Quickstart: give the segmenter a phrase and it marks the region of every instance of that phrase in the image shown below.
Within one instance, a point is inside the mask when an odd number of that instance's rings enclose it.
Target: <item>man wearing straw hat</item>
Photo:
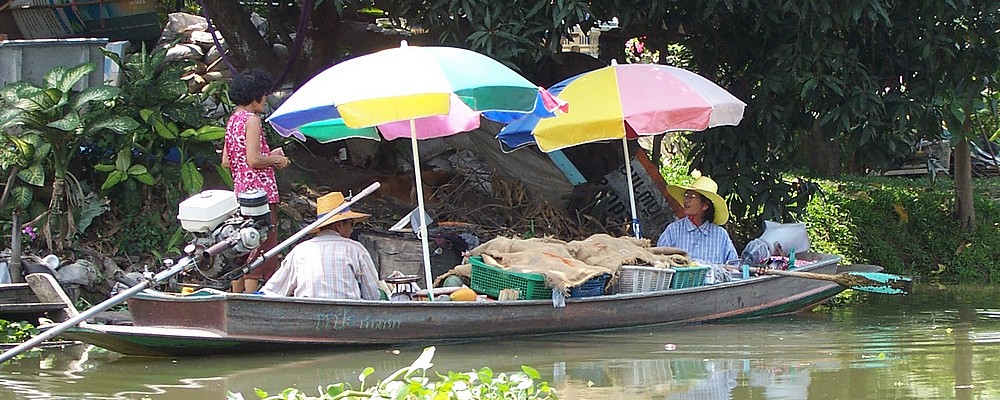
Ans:
[[[701,175],[700,171],[696,170],[691,173],[695,180],[690,186],[668,185],[667,192],[679,203],[683,204],[685,217],[668,225],[658,239],[657,246],[679,248],[687,251],[693,260],[714,264],[723,264],[727,261],[738,259],[734,245],[727,231],[720,226],[725,224],[729,216],[727,204],[723,198],[717,194],[718,184],[709,177]]]
[[[267,281],[261,291],[266,295],[324,298],[377,300],[381,297],[378,286],[379,278],[371,256],[362,244],[350,238],[354,228],[354,224],[368,218],[368,214],[354,212],[349,209],[345,209],[327,220],[313,231],[315,237],[296,245],[284,259],[278,271]],[[317,199],[317,219],[346,202],[342,192],[332,192]]]

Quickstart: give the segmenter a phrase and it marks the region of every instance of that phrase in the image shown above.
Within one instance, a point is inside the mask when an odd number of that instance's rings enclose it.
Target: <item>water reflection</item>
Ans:
[[[957,303],[946,309],[909,308],[890,303],[886,306],[864,305],[824,315],[803,314],[738,323],[637,328],[626,330],[437,346],[434,371],[471,371],[488,365],[496,372],[519,372],[521,364],[534,367],[567,399],[806,399],[810,398],[877,399],[1000,398],[1000,351],[1000,311],[993,309],[979,309]],[[423,350],[417,347],[195,358],[163,359],[123,357],[82,345],[38,352],[0,367],[0,398],[197,399],[222,399],[230,390],[253,398],[254,387],[273,393],[293,385],[315,396],[317,387],[336,382],[358,383],[358,375],[368,365],[377,369],[372,381],[410,364]]]

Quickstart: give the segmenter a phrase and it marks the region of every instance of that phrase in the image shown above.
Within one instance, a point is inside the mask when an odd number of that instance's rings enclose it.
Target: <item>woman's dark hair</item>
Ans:
[[[705,212],[705,221],[709,221],[714,223],[715,215],[715,207],[714,203],[708,197],[703,195],[699,193],[700,198],[701,196],[702,202],[708,203],[708,207]]]
[[[268,72],[258,68],[254,68],[240,73],[233,80],[230,86],[229,93],[230,100],[240,106],[247,105],[271,92],[274,85],[274,80]]]

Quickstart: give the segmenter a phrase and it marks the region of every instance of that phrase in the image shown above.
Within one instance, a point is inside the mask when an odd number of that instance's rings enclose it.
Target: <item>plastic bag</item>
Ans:
[[[760,239],[769,244],[773,254],[787,257],[792,249],[796,253],[804,252],[809,250],[810,244],[805,224],[803,223],[780,223],[772,221],[765,221],[765,230]]]
[[[754,239],[748,243],[741,254],[741,262],[750,266],[763,264],[768,261],[772,253],[772,248],[769,243],[761,239]]]

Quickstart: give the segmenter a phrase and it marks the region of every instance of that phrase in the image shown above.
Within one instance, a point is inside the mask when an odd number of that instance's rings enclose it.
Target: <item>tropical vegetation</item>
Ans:
[[[522,372],[512,374],[500,373],[495,375],[490,368],[484,367],[477,371],[463,373],[449,372],[445,374],[437,374],[437,380],[433,380],[427,376],[435,350],[433,346],[425,349],[414,363],[391,374],[386,378],[367,386],[366,379],[376,371],[369,366],[359,376],[360,384],[356,390],[350,383],[343,382],[329,385],[324,388],[320,388],[318,396],[311,396],[297,388],[288,388],[277,395],[271,395],[259,389],[255,393],[260,399],[273,400],[323,400],[385,398],[412,400],[425,399],[475,399],[487,400],[514,399],[518,400],[551,399],[557,398],[555,389],[542,379],[537,370],[528,366],[522,366]],[[228,400],[245,399],[241,393],[229,393]]]
[[[749,104],[741,125],[689,134],[683,169],[696,168],[714,177],[731,197],[735,232],[745,240],[764,219],[786,220],[816,218],[815,225],[836,216],[837,232],[852,234],[830,238],[837,251],[858,262],[882,263],[894,271],[933,272],[946,279],[970,278],[961,270],[992,271],[983,254],[995,232],[994,198],[977,197],[968,160],[971,141],[994,139],[998,126],[996,78],[1000,57],[1000,0],[945,2],[921,0],[903,5],[887,1],[851,1],[831,4],[785,0],[776,2],[722,0],[709,2],[583,1],[487,3],[483,0],[424,2],[406,0],[387,3],[350,0],[316,0],[251,6],[236,1],[184,2],[189,11],[211,13],[218,29],[233,46],[231,56],[237,65],[259,65],[299,83],[336,60],[392,45],[399,37],[377,40],[350,28],[375,23],[414,34],[410,40],[468,47],[492,55],[539,81],[561,48],[561,40],[573,27],[617,26],[602,33],[601,59],[669,63],[692,69],[719,83]],[[196,94],[187,93],[180,78],[191,66],[182,62],[166,63],[163,48],[142,51],[123,60],[108,54],[122,69],[125,83],[117,87],[98,85],[79,92],[72,88],[94,65],[53,69],[42,86],[19,82],[0,89],[0,164],[7,180],[0,206],[21,229],[7,229],[13,242],[35,244],[30,235],[42,238],[46,248],[58,250],[90,234],[100,253],[118,255],[155,254],[176,250],[182,235],[168,205],[200,189],[206,175],[217,172],[218,161],[212,143],[222,136],[221,124],[196,112],[207,96],[224,103],[222,84]],[[894,182],[853,178],[883,169],[912,151],[919,139],[937,139],[946,133],[955,148],[953,180],[941,180],[929,189],[896,187]],[[900,229],[900,235],[940,229],[935,242],[893,258],[887,252],[924,241],[903,236],[873,248],[893,236],[870,233],[869,229]],[[285,65],[270,44],[279,42],[302,50],[300,57]],[[270,19],[264,36],[249,21],[252,10]],[[978,272],[978,278],[991,282],[995,273]],[[73,160],[84,165],[71,171]]]
[[[898,154],[907,152],[921,138],[938,138],[946,128],[952,133],[956,164],[955,184],[957,220],[965,233],[975,231],[967,141],[995,131],[996,64],[1000,56],[1000,1],[941,2],[925,0],[905,4],[887,1],[850,1],[833,4],[796,1],[764,1],[658,2],[645,0],[613,1],[508,2],[495,4],[482,0],[368,2],[347,0],[317,0],[314,7],[297,13],[287,7],[268,8],[275,21],[270,38],[280,39],[296,16],[310,16],[306,49],[322,53],[306,55],[304,59],[331,59],[365,49],[350,36],[329,34],[371,17],[361,11],[373,5],[384,11],[386,24],[429,31],[435,41],[470,47],[516,66],[529,77],[560,49],[560,38],[577,25],[585,31],[604,22],[617,21],[617,31],[605,32],[610,46],[602,46],[601,60],[625,59],[625,41],[643,36],[646,48],[668,54],[679,44],[686,50],[686,66],[714,80],[748,103],[746,117],[739,127],[717,129],[691,135],[695,145],[692,155],[695,166],[718,179],[724,191],[738,195],[734,211],[741,217],[790,218],[797,208],[798,187],[782,178],[781,171],[806,166],[822,177],[885,168]],[[246,12],[234,2],[214,2],[205,9],[220,19],[220,30],[227,38],[252,40],[235,59],[267,59],[274,72],[282,69],[269,46],[261,36],[247,37]],[[310,76],[326,66],[304,62],[290,76]],[[319,41],[332,42],[320,47],[307,45]],[[977,118],[985,110],[990,118]]]

